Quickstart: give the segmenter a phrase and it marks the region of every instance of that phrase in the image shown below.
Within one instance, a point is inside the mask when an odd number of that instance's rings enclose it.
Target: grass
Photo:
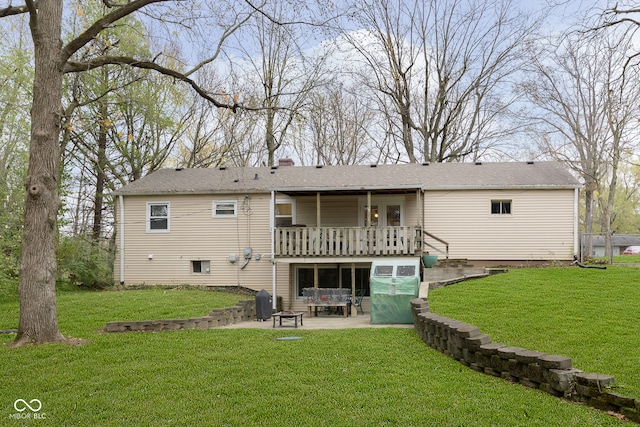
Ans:
[[[188,290],[146,290],[119,292],[60,292],[58,298],[58,313],[62,334],[91,340],[91,344],[82,346],[50,345],[14,349],[0,345],[0,357],[3,373],[0,377],[0,425],[24,425],[11,417],[16,399],[40,399],[46,421],[29,420],[23,424],[70,426],[174,426],[210,425],[221,426],[474,426],[623,425],[617,419],[590,408],[565,402],[546,394],[478,373],[427,347],[411,329],[363,329],[320,331],[281,329],[237,329],[197,330],[157,333],[104,334],[99,331],[107,321],[203,315],[212,308],[231,305],[243,297],[212,292]],[[0,299],[0,330],[14,327],[17,321],[17,301],[13,298]],[[0,342],[10,343],[12,336],[0,335]],[[275,339],[294,335],[301,339],[281,341]]]
[[[617,255],[612,258],[613,264],[631,264],[640,265],[640,255]],[[598,257],[594,259],[609,262],[609,257]]]
[[[584,371],[613,375],[621,389],[617,392],[631,397],[640,398],[640,336],[637,331],[640,324],[640,276],[637,268],[610,265],[606,270],[582,269],[575,267],[513,270],[506,274],[473,281],[469,281],[430,292],[430,309],[441,315],[454,318],[477,326],[495,342],[571,357],[575,367]]]

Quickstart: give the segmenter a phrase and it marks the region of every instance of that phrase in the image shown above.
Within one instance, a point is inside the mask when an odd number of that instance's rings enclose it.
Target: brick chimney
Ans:
[[[294,166],[294,161],[290,158],[281,158],[283,159],[279,159],[278,165],[279,167],[288,166]]]

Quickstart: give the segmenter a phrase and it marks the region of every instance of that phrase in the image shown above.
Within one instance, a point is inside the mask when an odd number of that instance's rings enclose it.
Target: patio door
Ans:
[[[359,221],[360,225],[365,227],[370,226],[374,227],[387,226],[400,226],[404,224],[404,201],[400,198],[395,198],[381,199],[373,198],[371,205],[371,224],[368,224],[368,208],[366,200],[360,200],[360,216]]]

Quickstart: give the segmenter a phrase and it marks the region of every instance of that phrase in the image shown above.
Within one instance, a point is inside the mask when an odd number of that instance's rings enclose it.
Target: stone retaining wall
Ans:
[[[105,329],[106,332],[122,332],[137,331],[150,332],[189,329],[210,329],[237,323],[256,319],[256,311],[255,300],[249,300],[245,301],[240,301],[235,306],[231,307],[216,309],[212,310],[208,315],[202,317],[183,319],[172,319],[141,321],[123,321],[107,322]]]
[[[516,347],[512,347],[492,342],[489,336],[483,333],[476,327],[429,312],[428,301],[421,299],[414,299],[411,303],[415,330],[425,343],[475,370],[532,388],[539,389],[555,396],[586,404],[600,410],[618,412],[636,423],[640,423],[640,400],[625,397],[611,391],[611,386],[614,381],[612,376],[594,373],[586,373],[573,367],[571,359],[563,356],[547,354]]]

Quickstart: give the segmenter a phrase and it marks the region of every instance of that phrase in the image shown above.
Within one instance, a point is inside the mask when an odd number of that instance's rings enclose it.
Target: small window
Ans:
[[[234,201],[213,201],[213,217],[217,218],[232,217],[237,217],[237,201],[233,200]]]
[[[400,277],[412,277],[416,276],[416,267],[412,265],[405,266],[401,265],[397,267],[397,276]]]
[[[170,228],[169,225],[169,211],[170,213],[169,203],[147,203],[147,232],[168,232]]]
[[[275,209],[275,227],[282,227],[291,226],[293,222],[293,204],[290,202],[276,202]]]
[[[511,214],[511,200],[492,200],[491,203],[491,213],[494,214]]]
[[[393,274],[393,266],[391,265],[379,265],[375,267],[374,275],[377,276],[386,276],[391,277]]]
[[[210,272],[210,261],[194,260],[192,261],[191,262],[191,269],[192,273],[199,274],[209,274]]]

